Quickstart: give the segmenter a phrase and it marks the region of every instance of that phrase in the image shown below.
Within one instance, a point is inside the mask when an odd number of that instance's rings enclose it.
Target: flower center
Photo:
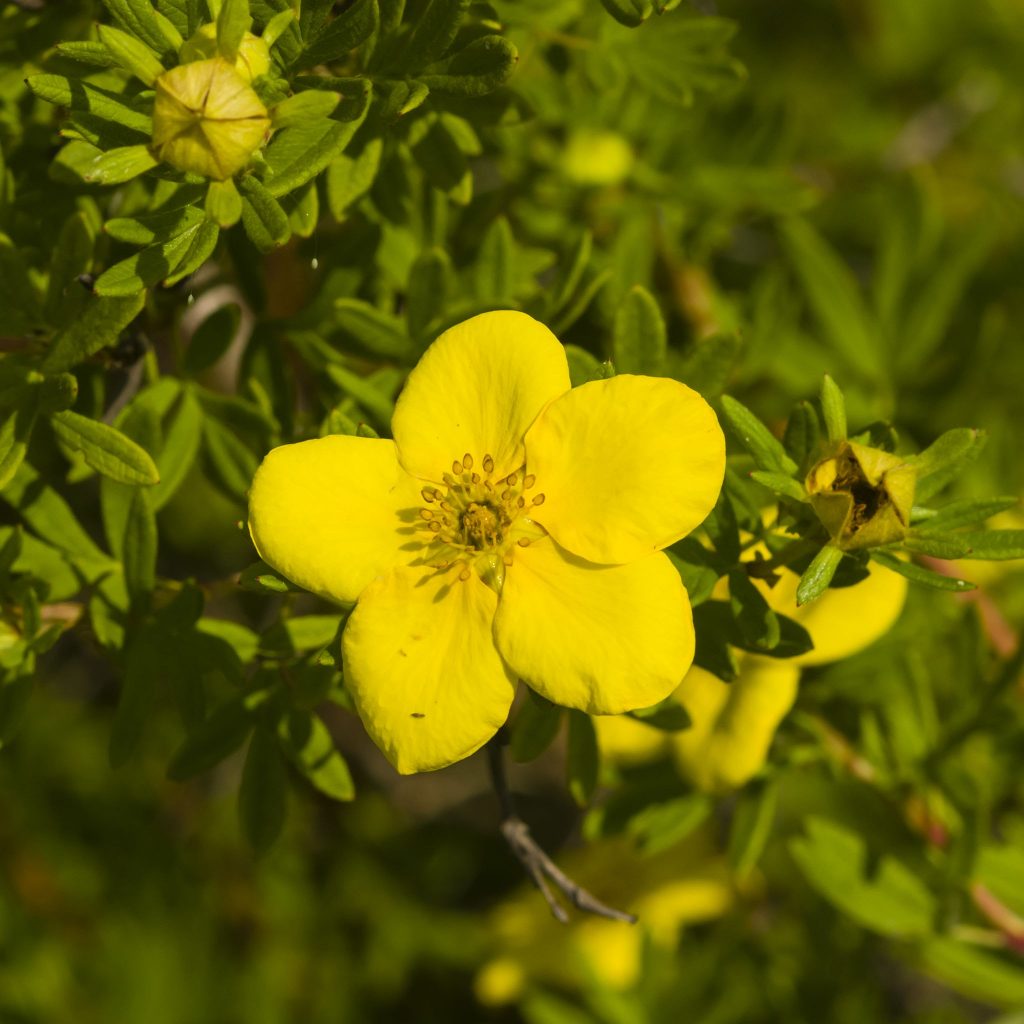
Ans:
[[[421,493],[426,504],[419,512],[422,528],[431,534],[427,563],[442,571],[460,564],[459,580],[468,580],[474,568],[483,580],[500,592],[506,567],[512,564],[515,546],[524,547],[543,533],[531,517],[532,510],[545,502],[544,494],[526,495],[535,487],[535,476],[524,473],[525,467],[502,478],[494,479],[494,460],[489,454],[483,457],[478,471],[474,469],[476,462],[470,453],[453,462],[451,472],[441,474],[446,490],[431,486],[424,487]]]

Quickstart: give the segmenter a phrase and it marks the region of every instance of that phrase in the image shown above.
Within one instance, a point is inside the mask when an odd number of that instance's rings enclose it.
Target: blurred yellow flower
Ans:
[[[226,60],[215,58],[183,64],[168,71],[156,78],[153,120],[152,151],[157,158],[181,170],[216,180],[227,180],[243,168],[263,143],[271,125],[267,110],[246,80]]]
[[[829,589],[818,601],[806,606],[796,606],[797,575],[784,569],[774,587],[756,579],[773,609],[800,622],[809,633],[816,647],[802,656],[783,660],[747,654],[740,661],[738,677],[729,684],[695,665],[672,696],[689,711],[691,727],[675,734],[664,733],[624,716],[596,719],[602,753],[622,763],[641,761],[671,750],[681,774],[702,791],[717,792],[741,787],[762,768],[776,730],[796,699],[801,668],[843,659],[870,645],[890,629],[902,610],[908,583],[904,577],[872,566],[869,576],[854,586]]]
[[[370,735],[401,773],[441,768],[478,750],[505,721],[518,678],[557,704],[606,715],[655,704],[675,688],[693,660],[694,636],[688,597],[663,548],[695,529],[715,503],[724,473],[724,438],[713,411],[696,392],[673,380],[624,375],[571,389],[564,349],[547,328],[521,312],[485,313],[448,330],[432,344],[410,375],[391,421],[394,441],[337,435],[280,447],[269,453],[255,476],[250,495],[250,533],[262,558],[296,583],[331,600],[356,605],[344,632],[342,650],[346,685]]]

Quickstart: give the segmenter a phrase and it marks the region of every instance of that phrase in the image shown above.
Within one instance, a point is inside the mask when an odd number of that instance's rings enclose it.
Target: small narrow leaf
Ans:
[[[834,442],[845,441],[847,436],[847,421],[844,396],[830,375],[825,374],[821,391],[821,406],[827,434],[829,440]]]
[[[577,710],[569,710],[569,727],[567,765],[569,791],[575,802],[582,807],[588,804],[596,788],[599,770],[599,753],[595,727],[589,715]]]
[[[287,802],[287,778],[286,767],[274,733],[262,722],[253,730],[244,766],[239,794],[239,813],[245,834],[256,853],[263,853],[271,847],[283,828]]]
[[[938,573],[911,562],[902,561],[888,552],[873,550],[871,554],[871,559],[881,565],[901,575],[914,582],[921,583],[937,589],[960,592],[976,589],[976,584],[964,580]]]
[[[73,450],[81,451],[88,465],[117,482],[129,484],[153,485],[159,481],[159,474],[153,460],[146,451],[115,428],[70,411],[53,414],[51,421],[55,433],[64,444]]]
[[[791,476],[797,472],[798,467],[786,452],[783,446],[754,414],[738,401],[727,395],[723,395],[721,401],[724,414],[735,435],[753,457],[760,470]]]
[[[520,763],[532,761],[543,753],[551,745],[559,730],[562,719],[562,709],[529,689],[510,728],[510,753],[513,760]]]
[[[155,584],[155,572],[158,543],[156,521],[147,490],[135,487],[129,508],[123,543],[123,558],[126,587],[133,606],[147,603]]]
[[[616,314],[611,349],[611,358],[619,373],[658,375],[663,371],[667,346],[667,332],[663,316],[656,300],[645,288],[637,284],[627,294]]]
[[[832,545],[825,545],[819,551],[802,575],[798,584],[796,597],[798,605],[804,605],[819,597],[828,587],[843,557],[843,551]]]
[[[152,50],[137,38],[112,26],[99,25],[97,29],[100,40],[121,66],[148,86],[152,86],[155,81],[165,70],[157,56]]]

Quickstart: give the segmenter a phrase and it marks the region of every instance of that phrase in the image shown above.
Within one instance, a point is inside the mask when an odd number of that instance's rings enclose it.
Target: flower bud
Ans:
[[[271,124],[267,110],[244,78],[226,60],[215,58],[181,65],[159,76],[155,83],[156,94],[153,117],[152,149],[156,157],[179,169],[217,180],[226,180],[242,169],[263,143]]]
[[[269,48],[263,39],[247,31],[240,42],[234,68],[247,83],[269,72],[271,61]],[[179,60],[182,64],[214,58],[218,56],[218,49],[215,24],[202,25],[182,46],[179,53]]]
[[[818,462],[809,472],[805,483],[812,505],[838,547],[848,550],[884,545],[901,540],[907,531],[915,490],[916,470],[899,456],[852,442],[844,442],[835,454]]]

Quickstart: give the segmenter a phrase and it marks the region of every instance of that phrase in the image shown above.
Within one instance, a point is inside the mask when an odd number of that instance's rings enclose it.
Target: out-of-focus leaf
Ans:
[[[245,835],[256,852],[263,853],[273,845],[284,825],[287,803],[287,771],[276,736],[267,725],[259,723],[252,733],[244,766],[239,794],[239,813]]]
[[[529,689],[525,698],[520,705],[510,728],[510,752],[513,760],[522,763],[534,760],[550,746],[558,732],[562,721],[562,709]]]
[[[567,771],[569,791],[575,802],[580,806],[585,806],[589,803],[597,784],[600,761],[596,732],[591,718],[582,712],[570,709],[569,716]]]

